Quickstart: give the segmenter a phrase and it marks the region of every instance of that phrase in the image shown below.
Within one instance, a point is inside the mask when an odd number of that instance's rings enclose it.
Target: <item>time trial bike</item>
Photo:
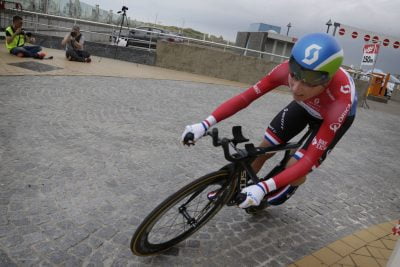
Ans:
[[[272,177],[284,169],[288,161],[295,151],[299,149],[311,132],[310,128],[302,138],[297,142],[268,147],[256,147],[251,143],[244,144],[244,148],[239,148],[238,144],[250,141],[242,135],[241,126],[234,126],[232,130],[233,138],[219,138],[217,127],[206,133],[211,136],[213,145],[222,147],[225,157],[230,163],[219,170],[205,175],[193,181],[171,195],[160,204],[144,219],[135,232],[131,240],[131,249],[134,254],[140,256],[153,255],[168,249],[192,235],[203,226],[220,211],[223,206],[235,206],[244,201],[247,196],[240,191],[245,187],[260,182],[250,164],[259,156],[283,151],[284,155],[282,159],[263,179]],[[254,213],[268,206],[266,196],[259,206],[246,208],[246,213]],[[184,139],[184,143],[190,144],[194,137],[192,133],[188,133]]]

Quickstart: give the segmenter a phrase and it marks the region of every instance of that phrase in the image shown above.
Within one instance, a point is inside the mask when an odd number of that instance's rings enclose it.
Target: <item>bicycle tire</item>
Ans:
[[[170,196],[157,206],[143,221],[139,226],[132,237],[130,246],[133,254],[140,256],[146,256],[153,255],[168,249],[187,238],[197,231],[215,215],[233,195],[236,185],[234,181],[232,181],[227,170],[219,170],[199,178],[185,186]],[[221,194],[216,202],[209,201],[209,203],[213,203],[213,207],[209,210],[200,218],[198,223],[193,227],[191,227],[172,239],[158,244],[152,244],[149,240],[149,235],[153,229],[154,226],[179,202],[189,196],[197,195],[191,200],[193,200],[203,192],[209,185],[221,185],[221,189],[218,190],[218,194]]]

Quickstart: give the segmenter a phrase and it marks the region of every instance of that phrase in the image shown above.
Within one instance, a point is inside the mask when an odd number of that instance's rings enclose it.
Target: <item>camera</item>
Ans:
[[[76,32],[72,31],[70,34],[72,38],[73,36],[75,39],[76,35]]]
[[[30,32],[24,31],[26,30],[22,28],[21,31],[20,35],[21,34],[28,36],[26,37],[31,37],[32,35],[32,33]]]
[[[121,11],[116,12],[119,14],[123,12],[125,14],[128,9],[128,7],[126,6],[122,6],[122,7]]]

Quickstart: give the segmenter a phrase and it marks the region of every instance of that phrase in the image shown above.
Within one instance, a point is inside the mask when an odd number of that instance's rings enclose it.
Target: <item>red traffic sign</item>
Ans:
[[[357,38],[358,34],[357,32],[353,32],[352,34],[352,38]]]
[[[388,40],[390,39],[384,39],[383,41],[383,45],[386,46],[388,46],[390,41]]]
[[[366,54],[378,54],[379,52],[379,44],[365,44],[363,49],[363,53]]]
[[[366,34],[364,37],[365,42],[366,41],[369,41],[370,39],[370,35]]]
[[[339,33],[340,35],[344,35],[345,34],[345,30],[346,29],[343,28],[339,29]]]
[[[379,41],[379,37],[378,36],[374,36],[372,39],[373,44],[374,43],[377,43]]]
[[[399,49],[400,43],[399,41],[395,41],[393,44],[393,48],[397,49],[398,47]]]

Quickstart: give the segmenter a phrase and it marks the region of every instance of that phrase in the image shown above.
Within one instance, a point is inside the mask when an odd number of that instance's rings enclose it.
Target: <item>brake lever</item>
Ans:
[[[237,205],[239,205],[245,201],[247,197],[247,194],[243,193],[239,193],[235,196],[235,200],[234,200]]]
[[[207,135],[209,135],[213,138],[212,139],[213,146],[218,147],[216,146],[221,146],[221,141],[218,136],[218,128],[214,127],[216,128],[214,128],[210,131],[207,132]]]

